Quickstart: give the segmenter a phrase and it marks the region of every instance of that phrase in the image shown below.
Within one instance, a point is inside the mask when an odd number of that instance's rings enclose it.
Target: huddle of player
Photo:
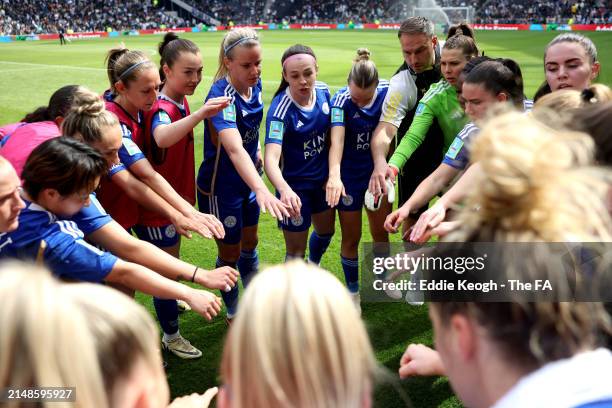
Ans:
[[[177,298],[208,319],[220,312],[221,301],[210,293],[174,282],[180,279],[221,290],[229,321],[237,317],[227,342],[222,369],[225,385],[218,402],[224,406],[314,406],[369,406],[375,367],[370,346],[358,314],[343,307],[351,301],[360,309],[357,248],[361,234],[361,209],[368,191],[379,208],[367,209],[372,235],[377,242],[388,242],[388,234],[404,226],[404,237],[418,242],[451,232],[465,241],[562,240],[609,240],[612,229],[605,207],[606,175],[589,171],[595,149],[590,138],[546,125],[527,115],[508,114],[487,125],[487,115],[503,104],[529,111],[520,68],[513,60],[481,58],[469,26],[447,39],[439,56],[432,23],[424,18],[412,18],[403,23],[398,35],[406,62],[388,82],[381,80],[367,50],[360,49],[345,86],[332,97],[326,85],[317,81],[318,66],[314,50],[300,44],[289,47],[282,56],[283,77],[266,116],[265,153],[262,158],[259,130],[263,117],[261,74],[262,47],[254,30],[239,28],[228,33],[221,44],[218,71],[203,107],[191,114],[185,95],[191,95],[201,80],[202,58],[196,44],[168,33],[160,46],[161,69],[140,51],[112,50],[108,57],[110,88],[101,98],[82,87],[70,86],[56,91],[46,108],[5,129],[0,152],[17,170],[19,177],[3,161],[0,207],[7,214],[0,237],[0,256],[41,257],[57,276],[70,280],[108,283],[131,295],[136,290],[153,295],[156,312],[164,333],[162,344],[183,359],[202,356],[178,331],[178,309]],[[570,367],[604,367],[612,361],[610,352],[596,349],[596,336],[604,330],[606,316],[599,304],[485,305],[436,303],[430,308],[440,354],[420,346],[410,346],[402,360],[401,374],[447,373],[460,398],[471,406],[491,406],[505,395],[505,406],[527,406],[521,389],[510,389],[521,378],[561,359]],[[577,92],[575,108],[593,104],[604,106],[591,121],[575,121],[589,126],[610,116],[607,89],[589,86],[600,70],[595,48],[588,38],[564,33],[548,44],[544,59],[547,82],[552,93],[541,100],[555,107],[554,93]],[[238,269],[245,288],[258,271],[257,230],[260,210],[276,217],[285,237],[286,259],[304,258],[308,246],[308,260],[318,265],[334,234],[335,207],[338,211],[342,232],[341,261],[350,297],[317,271],[291,263],[255,278],[243,301],[249,303],[238,313]],[[189,237],[191,230],[216,239],[218,250],[216,269],[209,271],[179,260],[180,233]],[[571,404],[612,399],[612,391],[600,382],[605,376],[598,369],[582,380],[593,389],[592,399]],[[204,120],[204,161],[194,179],[193,128]],[[552,194],[539,194],[525,206],[517,197],[532,194],[535,179],[557,173],[546,185]],[[444,222],[447,210],[469,194],[469,208],[480,207],[481,212],[460,211],[458,221]],[[392,213],[390,202],[381,198],[399,175],[400,208]],[[92,298],[69,295],[66,301],[87,305],[84,321],[101,312]],[[151,344],[139,346],[152,374],[160,364]],[[137,369],[137,357],[113,378],[100,371],[106,386]],[[596,141],[600,162],[610,144],[596,130],[586,129]],[[463,176],[427,211],[427,203],[465,169]],[[559,222],[520,221],[534,210]],[[540,156],[554,146],[562,161],[549,163]],[[259,173],[262,167],[276,190],[276,198],[266,187]],[[578,208],[590,215],[579,223],[569,221]],[[507,385],[488,382],[511,370]],[[391,141],[405,135],[388,161]],[[330,383],[343,393],[324,393]],[[525,158],[518,172],[513,164],[517,157]],[[270,339],[278,339],[281,348],[271,348]],[[514,178],[516,185],[503,184],[504,177]],[[549,197],[569,197],[561,205]],[[259,350],[248,354],[244,341]],[[354,330],[357,346],[346,340]],[[167,404],[167,391],[155,404]],[[530,265],[535,253],[520,261]],[[495,349],[495,364],[486,364]],[[193,210],[197,193],[200,212]],[[305,357],[317,366],[303,366]],[[282,363],[288,357],[295,367]]]

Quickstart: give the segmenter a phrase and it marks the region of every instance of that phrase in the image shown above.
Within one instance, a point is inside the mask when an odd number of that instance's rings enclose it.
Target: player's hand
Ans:
[[[214,215],[200,212],[194,208],[192,208],[189,214],[185,214],[190,218],[191,218],[196,222],[201,223],[215,238],[219,239],[223,239],[225,235],[225,230],[223,224]]]
[[[194,311],[204,317],[208,322],[219,313],[221,309],[221,298],[216,296],[212,293],[204,290],[198,290],[190,288],[186,299],[184,299]]]
[[[443,237],[460,227],[460,223],[457,221],[445,221],[447,222],[442,222],[433,228],[427,228],[419,241],[415,242],[421,244],[428,241],[434,236]]]
[[[439,354],[438,352],[422,344],[410,344],[401,358],[399,372],[400,378],[406,378],[410,376],[424,376],[445,375],[445,370]]]
[[[211,289],[218,289],[227,292],[236,285],[239,275],[238,271],[228,266],[223,266],[212,270],[208,270],[200,269],[196,276],[196,282],[202,286]]]
[[[345,188],[339,176],[329,176],[326,186],[326,202],[332,209],[338,205],[340,198],[346,196]]]
[[[379,165],[375,165],[374,169],[371,176],[368,187],[368,191],[376,197],[387,193],[386,181],[387,175],[387,169],[388,167],[386,163],[383,163]]]
[[[223,96],[209,99],[197,112],[201,120],[212,117],[222,110],[226,108],[230,104],[231,98]]]
[[[212,232],[205,226],[200,222],[192,218],[194,217],[187,217],[181,213],[177,213],[176,215],[171,218],[171,223],[175,226],[177,233],[189,239],[193,238],[192,237],[192,232],[196,232],[206,238],[212,238],[213,236]]]
[[[219,391],[217,387],[214,387],[207,390],[204,394],[200,394],[194,393],[190,395],[177,398],[167,407],[169,408],[208,408],[213,398],[217,395],[218,391]]]
[[[302,203],[300,197],[290,188],[279,191],[280,195],[280,199],[283,204],[288,208],[290,216],[293,217],[297,217],[300,215]]]
[[[284,203],[269,192],[265,187],[260,190],[256,191],[256,198],[257,202],[263,213],[269,212],[276,219],[280,220],[284,217],[290,218],[290,214],[288,208]]]
[[[416,243],[422,243],[427,241],[426,237],[426,231],[437,227],[444,219],[446,215],[446,208],[437,202],[435,204],[421,215],[416,223],[413,227],[410,234],[409,240]]]
[[[388,232],[392,233],[396,233],[402,224],[405,219],[409,216],[411,210],[409,206],[405,202],[405,204],[387,216],[384,223],[384,229]]]
[[[396,167],[389,165],[387,165],[387,167],[385,175],[386,179],[388,179],[392,181],[395,184],[397,176],[399,172],[399,171]]]

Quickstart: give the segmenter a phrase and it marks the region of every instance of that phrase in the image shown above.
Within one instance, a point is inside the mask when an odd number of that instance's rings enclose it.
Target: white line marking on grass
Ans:
[[[63,69],[70,69],[88,71],[102,71],[106,72],[106,68],[86,67],[81,66],[61,65],[48,64],[36,63],[18,62],[12,61],[0,61],[0,64],[14,65],[23,66],[40,67],[40,69],[46,68],[62,70]],[[275,85],[279,84],[279,81],[267,80],[262,80],[263,83],[268,84]],[[330,89],[339,89],[345,85],[332,85],[328,84]],[[204,76],[202,77],[208,80],[212,80],[213,76]],[[0,69],[0,73],[8,71],[1,71]]]

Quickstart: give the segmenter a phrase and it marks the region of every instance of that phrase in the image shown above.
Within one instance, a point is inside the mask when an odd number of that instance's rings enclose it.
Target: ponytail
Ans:
[[[135,50],[129,50],[123,46],[113,49],[108,52],[106,59],[107,65],[107,73],[113,95],[117,93],[115,86],[117,82],[121,81],[127,86],[129,82],[136,80],[139,74],[145,69],[154,67],[153,62],[148,58],[144,52]]]
[[[165,82],[165,75],[162,66],[167,65],[170,69],[182,52],[187,52],[195,54],[198,54],[200,51],[196,44],[190,40],[179,38],[177,34],[172,32],[170,32],[164,35],[163,41],[159,43],[158,50],[160,57],[161,55],[159,74],[162,82]]]
[[[27,114],[21,121],[22,122],[30,123],[46,121],[53,121],[58,117],[64,117],[72,104],[73,98],[80,86],[76,85],[68,85],[59,89],[53,93],[49,101],[48,106],[38,108],[32,112]]]
[[[359,48],[347,80],[348,83],[352,83],[359,88],[366,89],[377,85],[379,80],[378,71],[374,62],[370,60],[370,51],[366,48]]]

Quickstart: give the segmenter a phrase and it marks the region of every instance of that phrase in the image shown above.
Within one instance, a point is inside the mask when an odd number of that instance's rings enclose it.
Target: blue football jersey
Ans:
[[[86,235],[93,233],[112,221],[111,215],[108,215],[93,193],[90,196],[90,202],[89,206],[84,206],[79,212],[68,219],[75,222],[80,230]]]
[[[43,254],[45,265],[57,276],[64,279],[93,282],[102,282],[111,271],[117,260],[115,256],[107,252],[101,251],[88,243],[83,239],[84,235],[75,222],[67,220],[58,220],[56,216],[35,203],[24,200],[26,206],[19,215],[19,228],[11,233],[0,234],[0,257],[5,258],[36,259],[41,240],[47,244]]]
[[[243,146],[255,164],[259,142],[259,129],[263,116],[264,103],[263,105],[261,79],[252,90],[251,97],[248,101],[238,94],[232,85],[225,79],[221,79],[213,84],[206,99],[223,96],[231,97],[230,105],[213,117],[205,120],[204,125],[204,160],[199,169],[197,180],[198,187],[204,192],[214,194],[225,191],[241,194],[248,193],[250,189],[241,178],[223,147],[218,139],[218,133],[225,129],[237,129],[242,137]]]
[[[274,143],[282,145],[281,169],[284,178],[293,189],[305,189],[316,188],[326,181],[328,176],[328,147],[327,143],[330,124],[330,94],[327,85],[318,81],[315,86],[315,100],[312,107],[308,109],[297,104],[290,95],[289,89],[277,95],[273,100],[267,114],[265,144]]]
[[[470,145],[474,138],[479,134],[480,130],[476,125],[471,122],[467,124],[455,138],[444,157],[443,163],[460,170],[464,169],[468,166],[470,159]]]
[[[379,122],[383,105],[389,86],[389,82],[385,80],[380,80],[372,100],[368,105],[360,108],[351,99],[349,87],[341,88],[334,96],[331,103],[331,126],[343,126],[345,130],[345,137],[341,168],[341,174],[343,182],[362,182],[369,179],[373,170],[373,161],[370,148],[372,134]]]

